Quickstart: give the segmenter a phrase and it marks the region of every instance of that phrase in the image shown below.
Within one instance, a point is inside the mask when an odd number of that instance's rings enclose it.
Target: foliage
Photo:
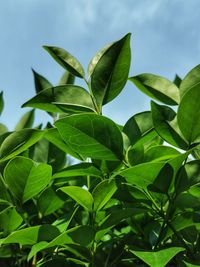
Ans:
[[[163,267],[168,266],[200,266],[200,154],[199,150],[200,134],[200,66],[193,68],[182,81],[178,76],[172,81],[157,75],[146,73],[128,78],[131,60],[130,33],[121,39],[106,46],[97,53],[89,63],[87,76],[80,62],[68,52],[59,47],[45,46],[45,50],[64,68],[65,72],[58,85],[54,86],[45,78],[33,70],[36,94],[22,106],[34,108],[24,115],[12,132],[8,131],[5,125],[0,124],[0,257],[1,266],[13,266],[22,267],[33,266],[42,267],[61,266],[110,267],[141,266]],[[152,99],[150,111],[145,111],[134,115],[123,125],[119,125],[110,119],[102,115],[103,106],[115,99],[125,87],[127,80],[131,81],[135,86]],[[53,120],[53,124],[34,126],[35,109],[41,109],[48,113]],[[87,89],[74,84],[75,76],[84,81]],[[0,98],[0,114],[3,110],[4,101],[2,92]]]

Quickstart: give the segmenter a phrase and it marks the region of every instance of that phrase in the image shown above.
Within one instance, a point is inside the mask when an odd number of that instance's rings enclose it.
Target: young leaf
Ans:
[[[81,78],[84,78],[85,75],[84,70],[82,66],[79,61],[68,52],[61,48],[52,46],[43,46],[46,51],[64,68],[74,75]]]
[[[94,208],[93,206],[94,211],[98,211],[102,209],[104,205],[108,202],[113,195],[117,189],[117,188],[115,180],[104,180],[96,186],[92,193],[92,194],[94,201]]]
[[[2,112],[4,107],[4,103],[3,94],[3,90],[0,94],[0,116]]]
[[[31,128],[33,124],[34,120],[34,109],[33,109],[29,111],[25,114],[24,115],[17,124],[15,128],[15,131],[21,130],[25,128]]]
[[[151,139],[156,135],[155,131],[153,131],[153,128],[152,115],[150,111],[146,111],[137,114],[131,117],[126,123],[123,128],[123,132],[127,135],[130,141],[130,144],[133,145],[137,143],[139,140],[140,142],[145,141]]]
[[[10,159],[15,156],[21,153],[26,150],[34,144],[40,140],[40,137],[41,139],[43,135],[43,131],[38,130],[34,129],[22,129],[24,130],[17,131],[12,133],[5,138],[1,145],[0,150],[0,162],[3,161]]]
[[[38,164],[27,158],[21,157],[16,157],[10,161],[7,165],[4,171],[4,175],[5,183],[8,185],[9,189],[16,198],[23,203],[35,196],[40,192],[47,186],[51,179],[51,175],[52,171],[51,166],[42,163]]]
[[[63,119],[56,121],[55,124],[61,136],[70,149],[79,154],[86,157],[90,157],[94,159],[101,159],[114,161],[122,159],[123,149],[123,142],[121,133],[116,124],[111,120],[103,116],[98,115],[94,114],[82,114],[80,115],[75,115],[69,116]]]
[[[187,74],[182,81],[180,85],[180,94],[181,98],[183,97],[185,93],[194,87],[200,87],[200,64],[199,64],[187,73]]]
[[[180,103],[177,114],[177,118],[178,124],[182,133],[186,139],[189,143],[198,142],[200,139],[200,101],[199,103],[200,93],[199,86],[197,83],[197,85],[193,87],[185,93]]]
[[[113,43],[112,45],[106,46],[106,48],[97,53],[91,61],[89,67],[89,71],[91,86],[92,91],[98,106],[101,110],[101,106],[111,101],[121,92],[127,81],[130,65],[131,56],[130,43],[130,34],[128,34],[118,41]]]
[[[67,112],[74,113],[82,111],[89,112],[94,112],[94,108],[92,100],[90,94],[83,88],[79,86],[73,85],[71,85],[67,84],[69,85],[63,85],[49,88],[42,91],[34,97],[32,98],[22,105],[22,107],[31,107],[36,108],[50,112],[56,112],[54,113],[62,112],[60,113]]]
[[[181,133],[176,120],[176,114],[174,110],[166,106],[160,105],[152,101],[151,103],[152,117],[155,129],[160,136],[167,142],[172,145],[186,150],[188,147],[188,145],[181,135]]]
[[[39,74],[34,70],[32,68],[32,70],[34,76],[35,90],[37,94],[41,92],[43,90],[54,86],[46,79],[46,78]]]
[[[66,167],[68,168],[63,169],[59,172],[55,173],[53,176],[53,178],[69,177],[78,176],[88,176],[86,175],[97,177],[102,177],[102,175],[101,171],[98,170],[93,164],[89,163],[78,163],[78,164],[70,166]]]
[[[132,253],[143,261],[147,264],[152,267],[165,267],[168,262],[175,256],[180,252],[185,250],[184,248],[178,247],[169,247],[171,248],[167,248],[154,252],[156,251],[147,252],[149,251],[142,251],[130,250],[131,254]]]
[[[59,189],[68,195],[73,199],[79,204],[87,210],[90,211],[92,211],[93,207],[93,203],[94,201],[92,196],[90,192],[84,189],[77,186],[68,186],[59,188]]]
[[[157,75],[145,73],[129,78],[131,82],[133,82],[136,86],[136,87],[149,96],[154,99],[164,103],[168,105],[176,105],[178,104],[180,100],[179,91],[178,87],[172,82],[163,77]]]

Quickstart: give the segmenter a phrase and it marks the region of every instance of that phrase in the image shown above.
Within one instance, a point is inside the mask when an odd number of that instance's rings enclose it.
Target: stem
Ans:
[[[99,115],[102,115],[102,112],[97,105],[96,100],[94,96],[89,82],[85,79],[84,80],[86,83],[89,89],[92,101],[96,111]]]

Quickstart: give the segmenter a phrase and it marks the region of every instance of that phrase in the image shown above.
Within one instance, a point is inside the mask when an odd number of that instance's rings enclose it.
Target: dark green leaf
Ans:
[[[131,82],[132,82],[143,92],[152,98],[164,103],[168,105],[176,105],[178,104],[180,100],[179,91],[178,87],[172,82],[163,77],[157,75],[145,73],[129,78]]]
[[[32,70],[34,77],[35,89],[37,94],[41,92],[43,90],[49,88],[53,86],[46,78],[39,74],[34,70],[32,68]]]
[[[177,114],[177,118],[178,124],[182,133],[186,139],[189,143],[196,142],[200,140],[200,104],[199,100],[200,98],[200,94],[199,85],[196,85],[186,92],[183,97],[180,103]]]
[[[71,112],[75,113],[81,111],[94,112],[94,108],[92,100],[90,94],[83,88],[79,86],[73,85],[68,85],[63,85],[49,88],[42,91],[34,97],[22,105],[22,107],[31,107],[41,109],[50,112],[56,112],[54,113],[61,112]]]
[[[15,156],[21,153],[26,150],[40,140],[44,134],[43,131],[38,130],[34,129],[25,129],[18,131],[14,132],[7,136],[1,145],[0,150],[0,162],[3,161],[10,159]]]
[[[2,112],[4,107],[4,103],[3,94],[3,90],[0,94],[0,116]]]
[[[64,73],[59,82],[59,85],[74,84],[75,78],[75,76],[69,72],[68,71],[64,72]]]
[[[21,157],[16,157],[10,161],[7,165],[4,171],[4,177],[5,181],[13,195],[19,200],[23,202],[23,203],[35,196],[43,189],[47,186],[51,179],[51,166],[42,163],[38,164],[31,160],[27,158]]]
[[[43,46],[46,51],[64,68],[74,75],[81,78],[84,78],[85,75],[84,70],[82,66],[79,61],[68,52],[61,48],[52,46]]]
[[[182,81],[182,79],[176,74],[173,82],[174,82],[175,85],[179,88]],[[181,94],[181,93],[180,92],[180,94]]]
[[[90,157],[95,159],[114,160],[112,161],[118,160],[122,158],[123,148],[123,143],[122,136],[116,124],[112,121],[106,117],[94,114],[82,114],[80,115],[75,115],[69,116],[63,119],[58,120],[55,124],[61,136],[70,149],[79,154],[86,157]]]
[[[176,115],[175,111],[168,107],[167,106],[159,105],[152,101],[151,103],[152,115],[154,125],[155,129],[160,136],[167,142],[172,145],[186,150],[188,147],[188,145],[181,135],[181,133],[176,120]]]
[[[34,109],[29,111],[25,114],[24,115],[17,124],[15,128],[15,131],[21,130],[25,128],[31,128],[33,124],[34,120]]]
[[[126,36],[111,45],[107,46],[96,54],[90,63],[89,68],[89,73],[91,81],[91,87],[92,91],[98,106],[101,110],[101,106],[109,102],[115,98],[122,90],[126,83],[128,76],[130,65],[131,56],[130,43],[130,34],[127,34]]]

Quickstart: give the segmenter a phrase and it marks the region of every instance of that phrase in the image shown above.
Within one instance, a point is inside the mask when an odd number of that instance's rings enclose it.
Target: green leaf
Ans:
[[[179,128],[177,122],[176,114],[174,110],[166,106],[160,105],[152,101],[151,104],[152,113],[152,117],[155,129],[160,136],[167,142],[172,145],[186,150],[188,148],[188,144],[187,143],[182,136]]]
[[[101,159],[114,161],[122,159],[123,149],[123,142],[121,133],[116,124],[111,120],[103,116],[98,115],[94,114],[82,114],[80,115],[75,115],[69,116],[63,119],[56,121],[55,124],[61,136],[70,149],[79,154],[85,157],[90,157],[94,159]]]
[[[145,151],[144,158],[144,162],[146,162],[153,161],[151,162],[165,161],[169,159],[173,158],[179,155],[181,153],[172,147],[161,145],[157,145],[159,146],[155,146],[151,147]]]
[[[128,183],[135,185],[140,188],[145,189],[151,184],[152,184],[165,164],[166,163],[155,163],[149,162],[151,163],[145,163],[137,165],[121,171],[122,172],[120,172],[116,174],[120,175],[126,179]]]
[[[51,214],[63,206],[64,202],[54,191],[52,187],[48,187],[45,191],[43,191],[41,195],[40,195],[38,199],[37,204],[38,209],[43,216],[47,216],[47,215]]]
[[[180,94],[181,98],[183,97],[185,93],[194,87],[200,88],[200,64],[196,66],[193,69],[188,72],[182,81],[180,85]]]
[[[67,85],[56,86],[54,87],[48,88],[42,91],[22,105],[22,107],[31,107],[36,108],[50,112],[56,112],[54,113],[62,112],[60,113],[67,112],[78,112],[82,111],[89,112],[94,112],[94,108],[92,100],[90,94],[83,88],[79,86],[67,84]]]
[[[92,196],[90,192],[85,189],[81,188],[77,186],[68,186],[59,188],[59,189],[68,195],[79,204],[87,210],[90,211],[94,210],[93,209],[93,203],[94,201]]]
[[[157,75],[145,73],[132,77],[128,79],[135,84],[137,88],[141,90],[141,91],[149,96],[154,99],[164,103],[168,105],[176,105],[178,104],[180,100],[179,91],[178,87],[172,82],[163,77]]]
[[[200,101],[199,103],[200,94],[199,85],[193,86],[190,90],[185,93],[180,103],[177,114],[177,118],[178,124],[182,133],[186,139],[189,143],[196,142],[200,140]]]
[[[157,135],[156,134],[154,130],[153,132],[153,127],[152,116],[150,111],[146,111],[137,114],[131,117],[126,123],[123,128],[123,132],[127,135],[130,141],[130,144],[133,145],[137,143],[137,142],[142,143],[140,142],[145,142],[150,139]]]
[[[34,70],[32,68],[32,70],[34,77],[35,89],[36,93],[40,93],[43,90],[49,88],[54,86],[46,79],[46,78],[39,74]]]
[[[4,108],[4,103],[3,94],[3,90],[0,94],[0,115],[1,115]]]
[[[73,165],[63,169],[62,170],[58,172],[53,175],[53,178],[69,177],[78,176],[88,176],[86,175],[97,177],[102,177],[102,173],[91,163],[79,163],[74,165]]]
[[[31,128],[33,124],[34,120],[34,109],[29,111],[25,114],[24,115],[17,124],[15,128],[15,131],[21,130],[25,128]]]
[[[165,267],[167,263],[179,253],[179,252],[184,251],[184,248],[178,247],[169,247],[171,248],[167,248],[154,252],[155,251],[148,252],[150,251],[140,251],[130,250],[133,254],[139,258],[148,265],[152,267]]]
[[[61,246],[65,244],[78,244],[83,246],[87,246],[91,244],[91,243],[94,239],[95,232],[94,231],[90,226],[84,225],[83,226],[79,226],[72,228],[58,236],[48,244],[47,248],[55,246]]]
[[[15,208],[11,206],[5,209],[1,212],[0,213],[0,230],[3,231],[4,234],[7,235],[19,227],[23,221],[23,220],[21,216],[16,210]]]
[[[96,100],[98,106],[101,110],[101,106],[111,101],[121,92],[127,81],[130,65],[131,56],[130,43],[130,33],[119,40],[120,41],[115,42],[111,45],[107,46],[96,54],[93,59],[92,59],[88,68],[90,77],[91,89]]]
[[[43,135],[44,132],[39,130],[33,129],[22,129],[24,130],[17,131],[12,133],[6,137],[1,145],[0,150],[0,162],[10,159],[15,156],[21,153],[26,150],[40,140],[40,139]]]
[[[26,245],[33,245],[41,241],[49,241],[53,239],[60,234],[58,230],[55,226],[49,225],[40,225],[36,226],[30,227],[20,230],[16,231],[12,233],[7,237],[5,239],[1,240],[1,244],[8,244],[17,243],[21,245],[21,246]]]
[[[57,129],[56,128],[53,128],[46,130],[44,136],[47,140],[53,144],[61,150],[68,154],[69,154],[74,157],[80,160],[84,159],[79,155],[79,154],[74,151],[64,142],[59,133]]]
[[[180,85],[182,81],[182,80],[176,73],[173,83],[179,88],[180,88]],[[181,95],[181,92],[180,93]]]
[[[94,201],[94,208],[93,206],[94,211],[98,211],[102,209],[104,205],[108,202],[113,195],[117,189],[117,188],[115,180],[104,180],[96,186],[92,193],[92,194]]]
[[[0,135],[4,134],[4,133],[8,132],[8,129],[4,124],[0,123]]]
[[[82,66],[79,61],[68,52],[61,48],[52,46],[43,46],[46,51],[54,58],[57,63],[58,63],[64,68],[74,75],[81,78],[84,78],[85,75],[84,70]]]
[[[23,203],[35,196],[47,186],[51,179],[52,168],[49,165],[41,163],[42,164],[38,164],[31,160],[27,158],[21,157],[16,157],[10,161],[7,165],[4,171],[4,177],[5,181],[13,195],[19,200],[23,202]]]
[[[59,85],[74,84],[75,78],[75,76],[69,72],[67,71],[65,72],[64,73],[61,78],[59,82]]]

